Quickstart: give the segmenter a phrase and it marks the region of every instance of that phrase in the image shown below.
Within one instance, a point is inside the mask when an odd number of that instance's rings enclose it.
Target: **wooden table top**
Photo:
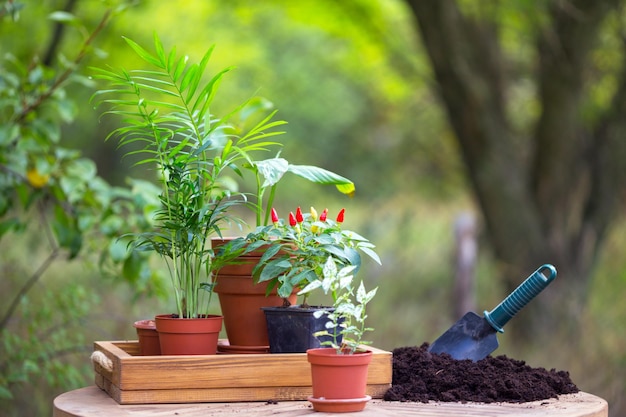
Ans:
[[[311,416],[320,417],[333,414],[315,412],[308,401],[283,401],[276,403],[259,402],[229,403],[159,404],[131,405],[120,405],[96,386],[91,386],[64,393],[55,398],[53,417],[105,417],[175,416],[186,417],[229,416],[250,416],[254,417],[273,416]],[[379,400],[370,400],[364,411],[357,413],[347,413],[343,415],[353,414],[362,417],[409,416],[440,417],[488,417],[492,416],[515,417],[559,416],[564,417],[608,417],[608,403],[603,399],[588,393],[581,392],[576,394],[563,395],[558,400],[554,399],[520,404],[504,403],[493,404],[432,402],[427,404],[423,403],[390,402]]]

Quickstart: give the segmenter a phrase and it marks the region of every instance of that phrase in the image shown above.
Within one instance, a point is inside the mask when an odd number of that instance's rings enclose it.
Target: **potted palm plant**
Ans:
[[[106,138],[116,137],[127,150],[126,154],[140,159],[135,165],[151,167],[156,174],[160,186],[159,201],[148,229],[123,236],[132,251],[148,251],[158,254],[165,262],[171,281],[176,307],[176,313],[156,316],[156,323],[163,354],[172,353],[163,338],[172,333],[169,326],[188,326],[193,322],[214,323],[211,336],[202,343],[211,346],[206,350],[185,349],[182,353],[214,353],[222,317],[209,314],[214,288],[220,282],[213,277],[219,269],[236,261],[237,256],[252,252],[253,248],[222,245],[218,251],[212,241],[224,239],[223,229],[246,223],[232,209],[242,205],[253,209],[258,226],[269,215],[264,212],[264,202],[271,204],[279,181],[285,173],[290,172],[314,182],[335,185],[342,193],[351,194],[355,185],[345,178],[317,167],[292,165],[275,153],[282,145],[270,138],[285,133],[276,129],[287,122],[274,120],[275,111],[267,112],[267,102],[256,98],[245,101],[220,118],[210,112],[220,82],[232,67],[221,70],[205,81],[206,71],[213,49],[209,49],[198,63],[190,63],[187,57],[177,55],[175,46],[168,52],[155,32],[153,54],[127,37],[126,42],[149,67],[145,69],[127,70],[94,69],[96,78],[108,81],[109,87],[95,93],[94,99],[109,106],[105,114],[122,117],[124,123]],[[240,191],[236,179],[242,179],[246,170],[252,172],[256,191],[252,197]],[[274,155],[261,160],[256,156],[270,152]],[[189,334],[195,334],[195,330],[185,330]]]
[[[228,185],[227,175],[249,161],[256,152],[264,151],[277,143],[267,140],[270,136],[280,133],[273,129],[285,122],[272,120],[274,113],[268,114],[246,131],[241,131],[229,122],[233,116],[255,103],[247,101],[225,116],[217,118],[209,111],[219,84],[229,68],[220,71],[208,81],[203,81],[204,73],[213,48],[209,49],[199,64],[189,64],[186,57],[178,57],[174,49],[166,54],[160,40],[155,33],[154,44],[156,53],[152,54],[130,39],[125,41],[152,68],[127,71],[96,69],[96,77],[108,81],[111,88],[98,91],[95,95],[110,106],[106,113],[124,118],[124,125],[114,130],[107,138],[117,137],[121,146],[128,147],[127,154],[141,157],[136,165],[149,166],[156,172],[160,186],[159,205],[155,210],[151,230],[125,236],[132,250],[156,252],[164,261],[170,276],[176,307],[175,314],[156,315],[156,325],[160,340],[162,354],[215,354],[219,332],[222,326],[222,317],[209,314],[214,284],[211,279],[215,258],[210,243],[211,236],[221,236],[222,228],[240,220],[229,211],[243,200],[235,198],[237,191]],[[183,351],[174,351],[168,339],[181,325],[186,338],[205,333],[191,328],[197,324],[208,327],[208,335],[201,336],[199,348],[185,341]]]
[[[329,219],[327,208],[319,215],[313,207],[305,215],[299,206],[295,212],[290,212],[288,221],[280,220],[276,211],[272,210],[271,214],[273,225],[259,228],[248,236],[248,240],[256,244],[263,243],[267,248],[253,272],[256,280],[260,283],[266,283],[268,291],[276,289],[278,295],[284,299],[283,306],[268,306],[263,308],[267,322],[271,353],[302,353],[313,347],[317,347],[326,339],[313,337],[313,333],[324,329],[326,321],[315,312],[322,311],[332,313],[333,306],[309,306],[308,296],[315,286],[323,281],[325,261],[330,258],[340,268],[352,266],[356,274],[361,265],[361,252],[380,264],[380,260],[374,249],[374,245],[365,238],[353,231],[342,228],[345,214],[344,208],[338,213],[335,220]],[[301,304],[293,305],[290,299],[293,293],[304,288],[308,288],[307,292],[301,292]]]

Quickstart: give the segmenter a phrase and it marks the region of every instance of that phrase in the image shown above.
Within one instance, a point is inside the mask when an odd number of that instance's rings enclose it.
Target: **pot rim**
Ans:
[[[303,307],[299,304],[294,304],[287,306],[273,306],[261,307],[261,309],[266,310],[282,310],[280,311],[289,310],[295,311],[298,310],[309,311],[314,310],[312,311],[319,310],[334,310],[334,306],[325,306],[321,305],[313,306],[309,306]]]
[[[156,329],[155,319],[145,319],[143,320],[139,320],[134,322],[133,325],[135,328],[142,329]]]

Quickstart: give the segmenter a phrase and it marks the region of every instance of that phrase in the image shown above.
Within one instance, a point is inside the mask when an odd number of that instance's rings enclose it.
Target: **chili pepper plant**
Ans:
[[[253,271],[254,277],[258,282],[269,282],[268,293],[275,288],[288,306],[287,297],[296,289],[308,288],[307,292],[301,292],[302,299],[301,306],[306,307],[309,293],[319,287],[325,276],[324,266],[330,258],[339,270],[349,266],[355,274],[361,266],[361,254],[365,254],[377,263],[381,264],[380,258],[374,250],[375,246],[367,239],[354,231],[343,229],[345,209],[341,209],[334,220],[329,218],[327,208],[319,214],[312,206],[309,213],[304,213],[299,206],[294,212],[290,212],[287,221],[280,219],[276,209],[271,210],[272,225],[259,227],[246,238],[256,245],[267,245],[268,248]]]

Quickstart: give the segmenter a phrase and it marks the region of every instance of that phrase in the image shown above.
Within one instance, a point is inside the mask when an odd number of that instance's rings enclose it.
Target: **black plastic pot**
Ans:
[[[319,318],[314,317],[314,312],[321,309],[333,311],[333,307],[323,307],[319,306],[304,308],[297,305],[286,307],[263,307],[267,323],[270,351],[270,353],[304,353],[307,349],[323,347],[321,341],[333,339],[330,337],[325,337],[320,340],[313,335],[314,333],[325,329],[325,325],[328,320],[327,316],[323,315]]]

